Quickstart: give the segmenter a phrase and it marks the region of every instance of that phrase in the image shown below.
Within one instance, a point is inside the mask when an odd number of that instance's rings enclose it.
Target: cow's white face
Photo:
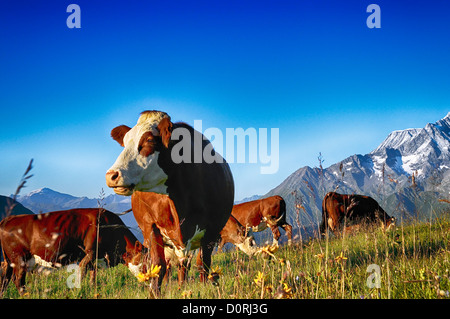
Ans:
[[[147,111],[142,113],[136,125],[132,128],[122,125],[112,130],[111,134],[113,138],[121,144],[124,148],[114,164],[106,173],[106,182],[108,187],[112,187],[117,194],[126,196],[130,196],[134,190],[152,192],[166,194],[167,190],[164,184],[167,179],[167,176],[158,164],[158,159],[161,149],[168,146],[172,127],[169,116],[166,113],[157,111]]]

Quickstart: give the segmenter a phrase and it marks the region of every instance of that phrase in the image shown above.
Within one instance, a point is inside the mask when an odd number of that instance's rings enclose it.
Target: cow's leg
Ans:
[[[197,256],[197,265],[200,271],[200,281],[202,282],[206,282],[207,280],[211,265],[211,257],[214,246],[214,242],[211,242],[207,240],[203,240],[205,241],[202,241],[201,247]]]
[[[319,235],[322,240],[326,235],[328,231],[328,225],[325,219],[324,218],[320,224],[319,229],[320,234]]]
[[[10,262],[5,260],[3,265],[2,263],[2,271],[0,285],[1,285],[0,290],[0,298],[2,297],[4,292],[5,292],[12,277],[13,273],[13,267],[10,266]]]
[[[167,266],[165,258],[163,238],[157,226],[153,223],[149,242],[151,243],[150,248],[150,255],[151,265],[148,265],[147,266],[147,270],[152,265],[156,266],[161,266],[158,278],[151,279],[150,288],[155,296],[160,296],[161,283],[165,275]]]
[[[186,281],[188,269],[188,264],[189,260],[188,257],[185,257],[179,260],[178,271],[178,283],[180,287]]]
[[[288,245],[291,245],[292,243],[292,226],[286,223],[287,224],[280,225],[284,230],[285,231],[288,238]]]
[[[273,244],[277,244],[278,246],[278,241],[281,236],[281,234],[277,225],[273,225],[275,226],[270,226],[271,230],[273,234]]]
[[[87,268],[92,261],[93,260],[94,252],[90,249],[88,249],[85,251],[86,253],[85,257],[81,260],[79,265],[80,269],[80,278],[84,278],[85,273]],[[91,278],[93,283],[93,279],[95,278]]]
[[[332,218],[328,218],[328,225],[329,229],[331,229],[335,236],[338,237],[340,235],[339,232],[340,227],[340,223],[339,221],[335,222]]]
[[[223,246],[224,246],[226,242],[222,237],[218,245],[218,249],[217,252],[223,252]]]
[[[20,256],[14,266],[13,274],[14,272],[14,282],[18,291],[21,296],[25,293],[25,288],[26,270],[27,272],[25,258],[21,257]]]
[[[166,260],[166,271],[163,278],[163,281],[166,285],[169,284],[169,278],[171,275],[172,266],[171,263]]]

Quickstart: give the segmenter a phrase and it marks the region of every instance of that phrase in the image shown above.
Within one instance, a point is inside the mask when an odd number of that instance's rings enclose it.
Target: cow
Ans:
[[[252,256],[257,253],[258,249],[257,250],[256,244],[252,235],[251,236],[252,231],[250,228],[244,227],[232,214],[220,234],[221,239],[218,248],[220,252],[225,244],[226,243],[232,243],[242,251],[249,256]]]
[[[265,230],[269,226],[273,235],[273,243],[277,245],[281,234],[278,228],[279,227],[284,229],[288,238],[288,244],[292,244],[292,226],[286,222],[286,204],[283,198],[278,195],[234,205],[231,215],[234,216],[239,223],[248,228],[251,228],[253,232],[257,232]]]
[[[161,267],[159,277],[150,283],[153,292],[159,295],[162,279],[166,270],[164,243],[172,241],[179,250],[178,255],[186,255],[189,250],[200,248],[197,264],[200,268],[200,281],[206,282],[211,262],[212,251],[231,213],[234,196],[234,182],[228,163],[213,148],[209,140],[185,122],[173,123],[167,113],[159,111],[143,111],[135,126],[131,128],[125,125],[118,126],[111,131],[111,136],[124,148],[105,176],[107,186],[113,188],[116,194],[129,196],[136,192],[152,192],[168,196],[173,203],[178,220],[175,233],[165,229],[156,212],[154,221],[145,241],[151,245],[150,258],[152,263]],[[142,194],[134,198],[146,201]]]
[[[87,267],[93,268],[95,257],[106,259],[110,266],[115,266],[127,257],[131,258],[142,251],[141,244],[115,213],[98,208],[85,208],[51,212],[43,214],[29,215],[19,215],[7,217],[0,222],[0,239],[5,263],[1,279],[0,297],[4,293],[10,281],[14,276],[14,282],[21,295],[25,292],[25,282],[26,272],[38,262],[43,263],[48,267],[58,267],[79,261],[81,276],[83,276]],[[93,271],[91,279],[93,280],[96,275]]]
[[[199,243],[195,238],[184,244],[180,230],[180,221],[173,202],[168,195],[164,195],[151,192],[143,192],[135,191],[131,197],[132,210],[137,223],[143,234],[144,238],[143,246],[150,250],[159,246],[151,245],[150,238],[155,226],[161,232],[167,271],[172,266],[178,266],[178,282],[180,286],[185,281],[192,257],[193,251],[199,247]],[[220,233],[222,241],[233,243],[250,256],[256,253],[257,250],[251,237],[246,235],[246,229],[231,215],[225,226]],[[134,266],[138,267],[143,267],[142,261],[146,257],[142,256],[139,262],[134,262]]]
[[[335,192],[328,192],[325,196],[322,203],[322,220],[320,226],[320,233],[323,238],[330,228],[336,236],[337,236],[342,228],[350,230],[360,229],[354,225],[365,224],[363,223],[373,224],[380,220],[384,228],[389,229],[395,222],[395,218],[388,215],[381,207],[376,200],[368,196],[353,194],[339,194]]]
[[[144,238],[143,244],[152,255],[152,248],[154,255],[162,255],[164,252],[164,259],[167,267],[173,263],[178,265],[178,280],[180,285],[184,282],[187,273],[188,265],[191,259],[191,254],[195,249],[199,248],[199,242],[194,235],[192,240],[184,243],[182,237],[179,218],[173,202],[168,195],[146,192],[135,191],[131,196],[132,210],[136,221],[143,234]],[[145,257],[141,257],[141,262],[133,264],[144,271],[149,266],[142,262]],[[155,237],[162,241],[151,243],[154,236],[154,231],[162,236]]]

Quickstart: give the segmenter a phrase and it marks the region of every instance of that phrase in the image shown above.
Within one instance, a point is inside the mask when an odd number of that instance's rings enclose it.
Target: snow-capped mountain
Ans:
[[[446,117],[439,121],[433,124],[429,123],[422,129],[409,129],[402,131],[393,131],[379,147],[369,154],[374,162],[374,168],[380,172],[380,168],[384,162],[396,173],[403,176],[410,176],[413,174],[417,174],[416,180],[425,181],[435,173],[443,177],[447,175],[450,168],[450,112]],[[448,178],[445,185],[440,185],[442,190],[448,189]]]
[[[294,222],[297,218],[297,212],[294,208],[294,204],[300,202],[305,209],[300,212],[302,223],[315,223],[321,218],[321,203],[324,196],[327,192],[336,190],[341,193],[355,193],[369,195],[378,200],[388,213],[398,217],[422,215],[427,216],[432,210],[438,211],[446,205],[438,201],[439,198],[450,199],[450,111],[444,118],[434,123],[429,123],[423,128],[417,128],[401,130],[390,133],[384,141],[370,153],[365,155],[353,155],[336,164],[324,169],[305,167],[301,168],[292,174],[277,187],[263,197],[278,194],[286,199],[289,219]]]

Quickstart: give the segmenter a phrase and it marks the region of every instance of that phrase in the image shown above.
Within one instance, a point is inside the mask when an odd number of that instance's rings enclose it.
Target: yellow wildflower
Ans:
[[[274,244],[272,245],[267,245],[263,247],[262,247],[255,253],[258,254],[262,254],[263,256],[267,256],[265,255],[272,257],[276,259],[275,255],[274,254],[278,249],[279,248],[278,244]]]
[[[181,296],[185,299],[188,298],[190,298],[191,297],[193,292],[191,291],[193,290],[188,290],[186,291],[187,290],[183,291]]]
[[[320,253],[313,256],[320,259],[323,259],[325,255],[324,253]]]
[[[283,283],[283,289],[285,292],[285,293],[289,295],[293,293],[292,292],[293,288],[288,285],[287,283]]]
[[[347,257],[343,256],[343,252],[341,252],[340,255],[335,258],[336,263],[337,262],[341,262],[343,260],[347,260]]]
[[[288,285],[288,284],[284,282],[278,287],[277,291],[274,296],[275,299],[284,299],[291,298],[293,294],[293,288]]]
[[[221,274],[222,276],[222,269],[218,266],[216,267],[211,268],[211,270],[208,276],[208,279],[214,282],[212,283],[217,285],[217,282],[220,276]]]
[[[221,274],[222,276],[222,270],[220,266],[215,266],[217,267],[212,267],[211,270],[211,274],[216,274],[220,276]]]
[[[155,278],[159,277],[159,274],[161,267],[160,265],[152,265],[150,270],[147,271],[147,273],[139,273],[137,276],[139,282],[145,282],[151,279],[151,278]]]
[[[262,284],[265,279],[265,278],[264,274],[260,271],[258,271],[258,273],[254,280],[254,283],[259,286],[260,285]]]

